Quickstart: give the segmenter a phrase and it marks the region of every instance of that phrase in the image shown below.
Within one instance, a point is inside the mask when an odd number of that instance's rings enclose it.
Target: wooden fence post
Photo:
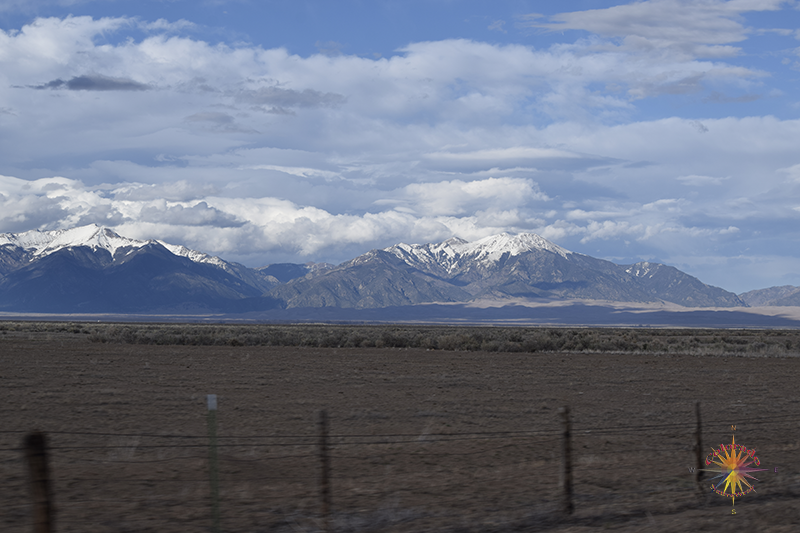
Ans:
[[[330,462],[328,440],[328,416],[326,410],[320,410],[318,424],[319,428],[319,450],[321,463],[320,480],[321,516],[324,531],[331,532],[330,521],[331,499],[330,476]]]
[[[208,417],[209,453],[209,477],[211,493],[212,521],[212,533],[220,533],[219,487],[217,447],[217,426],[216,422],[217,402],[217,398],[216,394],[207,394]]]
[[[696,427],[693,437],[693,450],[695,454],[695,480],[697,491],[702,494],[703,490],[701,486],[704,466],[703,459],[701,428],[700,401],[695,401]]]
[[[572,475],[571,452],[571,433],[570,410],[568,405],[559,409],[562,419],[562,445],[561,464],[559,480],[559,488],[561,499],[560,509],[563,514],[568,515],[572,514],[574,510],[572,498]]]
[[[27,435],[24,440],[24,445],[29,474],[30,493],[33,501],[33,533],[52,533],[54,529],[54,508],[51,498],[51,490],[47,457],[46,438],[42,432],[34,432]]]

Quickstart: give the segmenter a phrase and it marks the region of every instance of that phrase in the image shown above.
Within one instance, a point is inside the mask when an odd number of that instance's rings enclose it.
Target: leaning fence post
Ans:
[[[559,488],[561,499],[561,512],[566,515],[572,514],[574,509],[572,498],[572,475],[571,452],[571,435],[570,408],[566,406],[559,409],[562,419],[562,445],[561,464],[559,480]]]
[[[211,492],[212,519],[213,523],[212,528],[213,533],[220,533],[219,488],[217,450],[217,429],[216,422],[217,400],[216,394],[207,394],[208,418],[209,452],[209,477]]]
[[[330,524],[331,495],[330,480],[330,462],[328,442],[328,416],[326,410],[320,410],[318,424],[319,428],[319,450],[321,463],[320,480],[321,516],[324,531],[328,532],[331,531]]]
[[[51,533],[54,529],[54,507],[51,500],[51,490],[47,457],[46,438],[42,432],[32,432],[25,437],[24,446],[29,472],[30,491],[33,502],[33,533]]]
[[[702,493],[703,491],[701,485],[703,473],[703,455],[701,431],[700,401],[695,401],[696,427],[693,437],[693,450],[695,454],[695,468],[694,472],[695,476],[695,481],[698,493]]]

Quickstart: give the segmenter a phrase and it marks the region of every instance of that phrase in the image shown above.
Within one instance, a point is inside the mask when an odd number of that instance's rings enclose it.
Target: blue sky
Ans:
[[[455,235],[470,240],[501,232],[535,232],[568,249],[621,263],[649,260],[675,265],[709,283],[737,292],[783,284],[800,285],[800,13],[797,1],[766,0],[526,1],[160,1],[0,0],[0,232],[63,228],[95,222],[134,238],[160,238],[255,267],[275,262],[342,261],[369,250],[401,242],[437,242]]]

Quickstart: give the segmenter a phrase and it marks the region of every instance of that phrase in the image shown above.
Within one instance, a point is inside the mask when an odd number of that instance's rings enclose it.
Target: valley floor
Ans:
[[[386,348],[336,348],[146,345],[90,342],[87,335],[50,331],[6,331],[0,337],[0,529],[9,533],[30,531],[30,508],[21,443],[28,430],[44,430],[49,440],[57,532],[65,533],[210,531],[212,526],[206,394],[218,394],[217,425],[221,531],[232,532],[295,532],[320,530],[318,412],[324,408],[330,417],[331,523],[333,531],[668,531],[796,531],[800,524],[800,400],[797,394],[800,360],[796,352],[775,356],[715,356],[675,354],[498,353]],[[736,500],[734,516],[730,500],[707,492],[697,495],[691,468],[696,400],[701,404],[703,450],[731,442],[733,424],[737,443],[755,449],[766,472],[757,472],[756,492]],[[563,518],[558,512],[562,406],[571,407],[574,514]]]
[[[438,303],[368,309],[331,307],[278,309],[231,314],[209,313],[89,314],[63,314],[0,312],[0,320],[152,323],[227,323],[252,324],[323,323],[346,324],[436,324],[584,327],[735,328],[761,328],[800,329],[800,306],[696,308],[662,303],[657,304],[585,300],[553,300],[503,299],[499,300],[478,300],[466,303]]]

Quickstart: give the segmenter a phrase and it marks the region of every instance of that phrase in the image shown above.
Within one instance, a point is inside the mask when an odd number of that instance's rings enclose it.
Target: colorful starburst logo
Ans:
[[[717,465],[719,468],[708,468],[700,470],[717,473],[712,479],[711,490],[722,496],[731,498],[733,506],[731,514],[735,514],[735,499],[755,491],[755,487],[747,480],[760,481],[749,473],[766,470],[765,468],[756,468],[750,465],[760,466],[761,463],[754,450],[735,443],[735,436],[732,436],[732,443],[728,445],[721,444],[718,449],[714,449],[705,459],[706,466]],[[721,480],[715,486],[713,482],[717,479]],[[731,428],[735,430],[735,425]]]

